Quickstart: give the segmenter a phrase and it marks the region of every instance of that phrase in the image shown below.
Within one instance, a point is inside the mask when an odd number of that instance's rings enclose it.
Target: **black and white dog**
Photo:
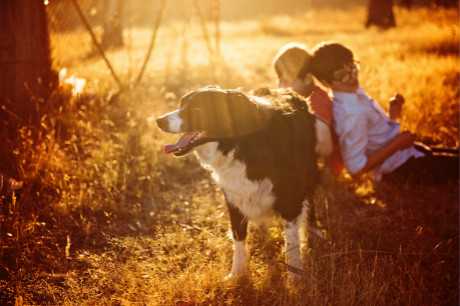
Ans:
[[[245,242],[249,220],[259,220],[275,212],[285,220],[285,244],[287,265],[295,270],[302,267],[300,253],[299,224],[301,219],[305,219],[306,207],[318,183],[317,154],[326,155],[331,151],[331,141],[329,131],[309,111],[305,100],[290,90],[272,91],[266,96],[250,96],[239,91],[205,87],[187,94],[181,98],[180,108],[157,119],[157,124],[163,131],[183,134],[176,143],[165,147],[166,152],[180,157],[194,150],[202,166],[210,171],[214,180],[224,192],[229,212],[234,243],[234,253],[230,277],[239,277],[247,272],[247,254]]]

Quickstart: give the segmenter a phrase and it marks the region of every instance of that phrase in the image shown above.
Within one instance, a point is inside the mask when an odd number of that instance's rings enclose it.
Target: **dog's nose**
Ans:
[[[158,127],[164,131],[167,131],[168,129],[168,120],[167,116],[162,116],[156,119],[156,124],[157,122]]]
[[[160,117],[156,119],[157,124],[159,128],[166,132],[173,133],[182,133],[183,131],[183,125],[184,127],[183,121],[181,117],[181,110],[175,110]]]

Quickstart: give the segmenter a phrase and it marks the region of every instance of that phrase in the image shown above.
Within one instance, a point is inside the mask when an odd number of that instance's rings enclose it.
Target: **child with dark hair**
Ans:
[[[439,183],[451,180],[458,180],[458,151],[452,150],[453,154],[435,154],[426,146],[422,144],[414,144],[415,137],[411,132],[400,132],[400,125],[394,120],[399,117],[404,100],[401,96],[397,96],[392,99],[390,107],[390,118],[383,110],[360,86],[358,77],[359,67],[351,50],[338,43],[323,43],[315,48],[308,69],[319,81],[332,90],[333,98],[333,114],[335,130],[338,136],[341,151],[345,166],[352,175],[357,176],[364,173],[371,172],[376,180],[422,183]]]

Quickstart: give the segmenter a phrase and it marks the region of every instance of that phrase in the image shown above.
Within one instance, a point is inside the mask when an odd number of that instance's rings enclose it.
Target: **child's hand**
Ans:
[[[413,146],[415,139],[415,134],[411,133],[412,132],[404,131],[406,132],[401,132],[398,136],[398,144],[400,148],[401,149],[405,149],[410,147]]]
[[[395,120],[399,119],[401,116],[402,111],[402,107],[405,101],[404,97],[400,94],[398,93],[390,99],[389,113],[390,119]]]

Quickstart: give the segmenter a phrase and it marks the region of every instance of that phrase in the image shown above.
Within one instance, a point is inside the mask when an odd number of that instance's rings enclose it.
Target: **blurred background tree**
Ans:
[[[104,17],[103,26],[103,32],[101,42],[102,48],[119,47],[123,47],[123,12],[124,4],[123,0],[103,0],[103,13]]]
[[[0,72],[0,95],[2,110],[8,109],[10,113],[14,113],[24,124],[36,119],[38,112],[38,106],[34,98],[46,98],[50,91],[50,86],[56,79],[52,71],[46,13],[43,1],[16,0],[12,1],[0,1]]]
[[[396,22],[393,10],[393,0],[369,0],[368,7],[367,19],[365,25],[366,27],[375,26],[382,29],[387,29],[396,26]]]
[[[16,175],[12,150],[18,131],[18,127],[28,125],[38,125],[40,120],[40,108],[45,104],[53,86],[57,82],[56,74],[52,72],[51,63],[47,19],[44,1],[16,0],[1,0],[0,5],[0,135],[2,142],[0,149],[0,172],[6,172],[11,176]]]

